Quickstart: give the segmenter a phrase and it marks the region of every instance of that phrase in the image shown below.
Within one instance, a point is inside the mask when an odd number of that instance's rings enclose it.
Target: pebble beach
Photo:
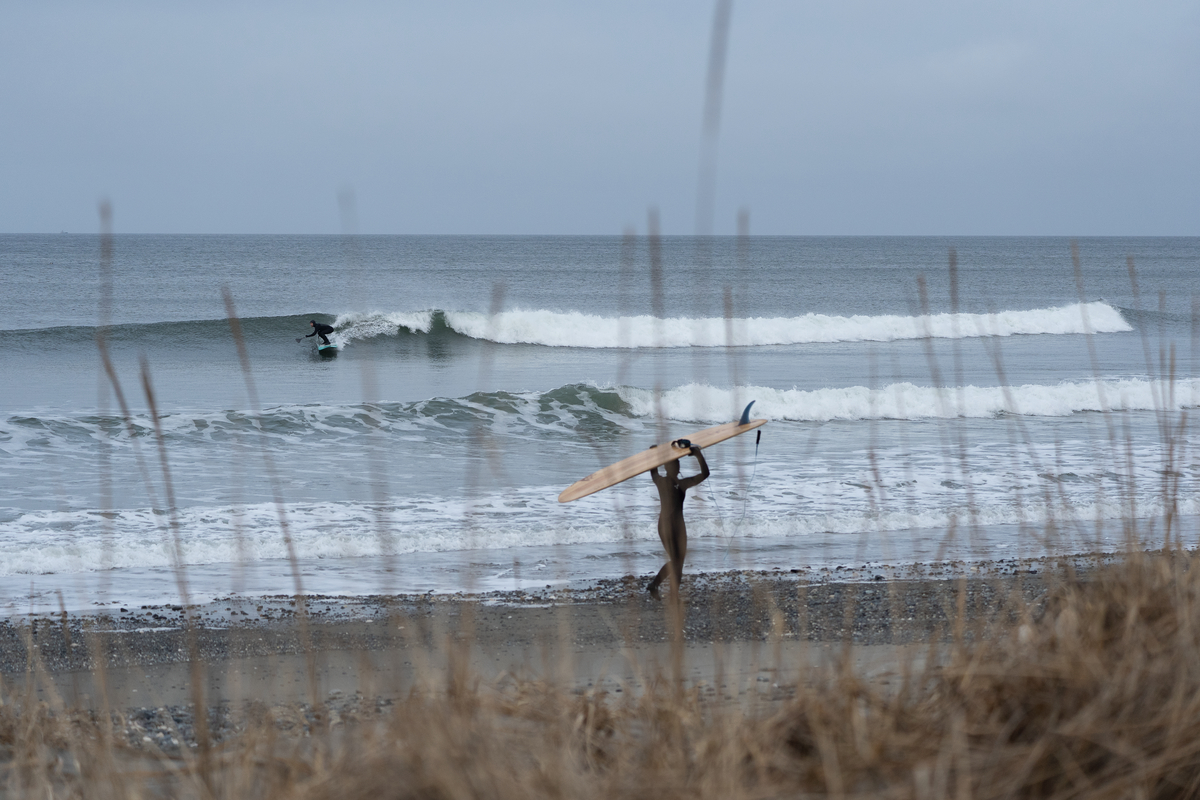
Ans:
[[[53,708],[114,712],[131,743],[169,749],[190,746],[197,684],[217,740],[233,735],[268,712],[278,725],[301,730],[318,718],[343,720],[377,713],[410,691],[444,689],[458,662],[483,686],[515,679],[552,680],[578,691],[635,692],[672,669],[671,606],[648,597],[638,576],[573,587],[479,594],[318,597],[227,598],[204,606],[169,605],[7,619],[0,623],[0,675],[11,698],[35,698]],[[758,701],[792,693],[805,672],[847,659],[857,671],[881,681],[927,658],[933,647],[963,638],[997,635],[1040,609],[1047,587],[1070,569],[1086,568],[1086,562],[1042,559],[976,564],[955,578],[919,576],[844,581],[835,573],[820,581],[782,571],[701,573],[684,577],[681,675],[693,686],[715,698]]]

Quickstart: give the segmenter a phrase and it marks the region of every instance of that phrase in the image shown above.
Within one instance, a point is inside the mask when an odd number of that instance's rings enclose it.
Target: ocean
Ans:
[[[1135,518],[1145,546],[1162,546],[1168,514],[1177,540],[1195,545],[1199,470],[1187,411],[1200,405],[1196,302],[1200,289],[1200,238],[1087,238],[1078,240],[1079,273],[1067,238],[849,237],[604,237],[116,235],[106,263],[98,235],[4,235],[0,237],[0,329],[0,607],[11,613],[172,602],[295,592],[335,595],[539,589],[631,574],[648,581],[665,559],[655,530],[656,494],[647,476],[567,505],[555,500],[566,485],[649,445],[736,418],[749,401],[767,426],[706,451],[713,476],[688,495],[689,571],[760,569],[869,578],[922,564],[965,573],[975,561],[1121,549]],[[322,359],[308,334],[311,319],[334,324],[340,355]],[[236,307],[248,365],[244,370],[222,292]],[[103,330],[120,395],[102,366],[96,333]]]

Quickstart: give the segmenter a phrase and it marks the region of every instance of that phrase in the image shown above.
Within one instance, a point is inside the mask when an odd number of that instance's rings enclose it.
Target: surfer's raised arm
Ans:
[[[701,469],[699,474],[684,479],[680,479],[677,483],[678,488],[686,490],[693,487],[702,482],[710,476],[710,471],[708,466],[699,446],[693,444],[690,449],[690,454],[695,456]]]

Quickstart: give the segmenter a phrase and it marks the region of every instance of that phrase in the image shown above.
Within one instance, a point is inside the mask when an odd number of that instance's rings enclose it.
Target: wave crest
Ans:
[[[277,442],[303,441],[340,447],[347,441],[382,431],[398,436],[454,436],[472,432],[479,423],[504,419],[506,427],[550,433],[604,436],[639,427],[661,412],[669,420],[708,424],[734,420],[748,401],[755,400],[754,416],[782,421],[823,422],[836,420],[986,418],[1009,414],[1057,418],[1083,412],[1172,410],[1200,407],[1200,378],[1170,381],[1117,377],[1052,385],[930,387],[898,382],[878,389],[861,386],[804,390],[749,386],[722,388],[693,383],[666,390],[657,402],[653,389],[572,384],[541,392],[481,392],[462,398],[433,398],[416,402],[273,407],[258,415],[237,411],[194,413],[183,411],[164,414],[158,421],[169,443],[224,447],[232,436],[265,436]],[[0,457],[50,448],[84,457],[102,440],[123,447],[151,434],[153,423],[145,414],[126,422],[116,416],[45,414],[0,418]]]
[[[712,318],[657,318],[643,315],[617,317],[545,310],[512,310],[492,314],[462,311],[373,312],[342,314],[335,324],[343,341],[407,332],[429,334],[439,327],[467,337],[503,344],[531,344],[556,347],[621,349],[782,345],[866,341],[893,341],[906,339],[1125,332],[1133,329],[1118,310],[1101,301],[1048,308],[983,314],[969,313],[919,315],[835,316],[811,313],[796,317]]]
[[[434,323],[435,311],[417,311],[413,312],[353,312],[339,315],[333,324],[337,331],[335,335],[341,345],[357,339],[366,339],[384,335],[396,336],[403,330],[412,333],[430,334]]]
[[[660,398],[662,413],[670,419],[709,423],[724,422],[736,418],[746,403],[755,399],[754,416],[775,420],[814,421],[888,419],[987,418],[1008,414],[1050,417],[1067,416],[1082,412],[1158,410],[1177,410],[1200,406],[1200,379],[1173,381],[1110,378],[1093,381],[1040,385],[940,388],[919,386],[905,382],[876,389],[860,386],[808,390],[759,387],[718,388],[702,384],[690,384],[666,391]],[[657,406],[653,391],[623,386],[617,391],[635,416],[654,416]]]
[[[794,317],[712,318],[657,318],[649,316],[609,316],[539,309],[506,311],[495,314],[465,311],[423,310],[346,312],[335,317],[335,341],[341,344],[387,336],[463,337],[502,344],[528,344],[554,347],[622,349],[792,345],[799,344],[1048,334],[1116,333],[1134,330],[1126,316],[1137,321],[1135,312],[1118,309],[1102,301],[1041,309],[1004,311],[991,314],[874,315],[835,316],[812,313]],[[108,330],[112,342],[180,344],[209,336],[228,336],[227,320],[117,324]],[[10,332],[5,335],[21,346],[37,348],[72,346],[94,348],[95,327],[74,326]],[[307,331],[310,318],[324,314],[242,318],[243,333],[250,339],[286,338]]]

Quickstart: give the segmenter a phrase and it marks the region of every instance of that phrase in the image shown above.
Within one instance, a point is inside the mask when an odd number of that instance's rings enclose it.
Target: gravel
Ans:
[[[644,590],[645,575],[579,585],[485,594],[413,595],[357,597],[230,597],[189,609],[176,605],[110,608],[93,613],[12,617],[0,621],[0,677],[25,674],[36,667],[53,673],[95,670],[101,658],[108,667],[179,664],[195,658],[210,666],[236,658],[328,651],[388,651],[464,638],[480,645],[535,646],[569,635],[571,645],[604,649],[671,640],[669,603],[652,600]],[[1048,586],[1069,568],[1085,571],[1096,560],[1080,557],[1072,560],[996,561],[981,565],[949,564],[893,570],[884,565],[866,565],[856,570],[734,572],[686,574],[683,589],[685,643],[767,641],[773,638],[860,644],[904,644],[986,636],[1040,610]],[[299,702],[280,705],[218,703],[208,708],[210,733],[217,744],[262,721],[302,735],[319,725],[335,725],[387,710],[390,698],[333,695],[322,708]],[[172,754],[195,745],[193,709],[188,704],[125,708],[114,713],[114,722],[130,746]]]

